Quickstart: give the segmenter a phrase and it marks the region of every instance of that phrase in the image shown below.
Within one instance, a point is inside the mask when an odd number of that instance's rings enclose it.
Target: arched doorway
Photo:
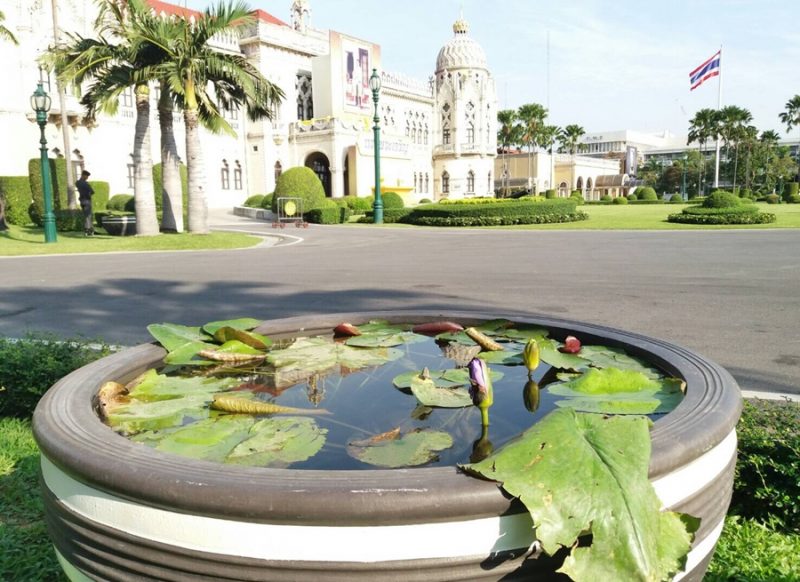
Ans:
[[[591,177],[590,176],[587,180],[587,194],[586,198],[589,200],[593,200],[593,181]]]
[[[577,178],[576,189],[581,191],[582,193],[583,191],[583,180],[582,176]]]
[[[330,163],[326,155],[320,152],[316,152],[309,155],[305,161],[305,166],[311,168],[319,178],[323,186],[326,197],[331,197],[331,184]]]
[[[567,182],[563,181],[559,184],[559,196],[562,197],[566,197],[569,195]]]

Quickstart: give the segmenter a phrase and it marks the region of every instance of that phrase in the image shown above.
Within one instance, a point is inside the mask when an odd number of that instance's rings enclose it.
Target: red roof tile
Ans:
[[[187,17],[195,16],[197,18],[201,16],[202,12],[186,8],[175,4],[171,4],[160,0],[147,0],[147,3],[158,13],[162,13]],[[256,18],[261,21],[282,26],[289,26],[286,23],[269,13],[260,9],[258,9],[252,12]]]

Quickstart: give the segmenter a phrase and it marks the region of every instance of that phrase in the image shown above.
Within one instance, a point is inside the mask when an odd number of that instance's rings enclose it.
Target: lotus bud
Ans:
[[[523,399],[525,407],[529,412],[534,413],[539,408],[540,394],[539,386],[537,382],[533,380],[529,380],[525,385],[523,391]]]
[[[574,336],[567,336],[565,340],[564,345],[558,350],[564,353],[575,354],[581,351],[581,342]]]
[[[530,374],[539,367],[540,361],[540,356],[538,342],[532,338],[528,340],[522,354],[524,363]]]
[[[468,368],[470,379],[470,394],[473,404],[481,410],[482,422],[483,426],[488,426],[489,422],[488,417],[488,408],[493,404],[493,390],[489,370],[485,361],[478,358],[474,358],[468,363]]]

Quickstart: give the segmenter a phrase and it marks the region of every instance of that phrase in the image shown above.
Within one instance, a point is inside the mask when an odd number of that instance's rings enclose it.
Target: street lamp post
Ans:
[[[378,104],[379,100],[379,94],[381,87],[381,79],[376,70],[374,67],[369,82],[370,88],[372,92],[374,105],[374,124],[373,128],[374,134],[374,175],[375,185],[374,190],[373,219],[373,224],[379,224],[383,223],[383,203],[381,195],[380,178],[380,133]]]
[[[688,160],[688,156],[685,155],[683,161],[682,183],[681,188],[681,198],[685,201],[687,197],[686,188],[687,166]]]
[[[36,118],[41,134],[40,142],[41,172],[43,185],[44,207],[44,215],[43,219],[45,242],[50,243],[57,241],[55,218],[53,211],[52,194],[49,161],[47,150],[47,143],[45,135],[45,128],[47,121],[47,115],[51,106],[51,97],[44,91],[42,82],[38,82],[36,91],[30,97],[31,108],[36,112]]]

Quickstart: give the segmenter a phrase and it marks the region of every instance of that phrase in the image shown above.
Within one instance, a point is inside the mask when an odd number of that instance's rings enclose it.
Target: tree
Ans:
[[[559,132],[558,139],[562,149],[566,152],[574,155],[577,153],[580,139],[585,135],[585,131],[583,127],[576,124],[570,124],[565,127]]]
[[[764,130],[758,140],[762,145],[761,152],[763,152],[765,158],[763,166],[764,176],[764,187],[767,192],[774,192],[774,185],[770,185],[770,180],[769,165],[771,156],[780,139],[778,132],[771,130]]]
[[[712,140],[716,140],[719,133],[719,116],[716,110],[708,108],[704,108],[697,111],[694,117],[690,122],[687,145],[691,145],[694,142],[698,142],[703,153],[703,162],[701,182],[701,193],[705,193],[705,164],[706,152],[705,147],[708,141]]]
[[[521,128],[517,121],[517,115],[515,110],[500,110],[497,115],[499,126],[497,139],[502,148],[502,154],[505,161],[505,155],[508,150],[510,145],[517,145],[520,141]],[[507,187],[506,181],[508,173],[504,161],[502,174],[504,195]]]
[[[787,135],[795,126],[800,127],[800,95],[796,95],[786,102],[786,111],[779,114],[780,121],[785,124],[787,129]],[[797,156],[798,163],[800,166],[800,147],[798,147]],[[796,177],[800,182],[800,174]]]
[[[739,144],[747,135],[745,128],[752,120],[752,115],[747,109],[733,105],[722,108],[719,112],[720,133],[726,144],[726,152],[729,158],[729,149],[732,143],[735,147],[735,157],[733,173],[733,187],[735,190],[736,184],[736,178],[738,163]]]
[[[550,174],[548,182],[551,189],[555,189],[555,176],[553,150],[553,146],[562,130],[560,127],[553,125],[543,125],[539,131],[539,142],[542,146],[546,146],[550,160]]]
[[[528,184],[531,188],[532,178],[532,171],[531,167],[532,155],[533,150],[538,147],[540,130],[547,115],[547,110],[542,105],[535,103],[521,105],[517,112],[517,116],[521,124],[521,133],[520,137],[521,143],[528,147]]]
[[[5,19],[4,13],[0,10],[0,39],[4,39],[9,41],[13,44],[18,45],[18,41],[8,28],[2,24]]]
[[[254,21],[251,12],[244,2],[219,3],[205,10],[198,19],[159,19],[151,24],[153,29],[139,33],[139,41],[162,51],[164,57],[156,64],[143,67],[136,73],[140,80],[164,80],[183,112],[185,127],[189,198],[189,232],[208,233],[207,203],[202,149],[199,132],[200,123],[214,130],[235,134],[221,114],[222,109],[243,106],[252,120],[270,118],[274,107],[283,97],[282,91],[263,77],[257,69],[242,56],[216,51],[209,44],[212,38],[219,36],[237,36]]]

